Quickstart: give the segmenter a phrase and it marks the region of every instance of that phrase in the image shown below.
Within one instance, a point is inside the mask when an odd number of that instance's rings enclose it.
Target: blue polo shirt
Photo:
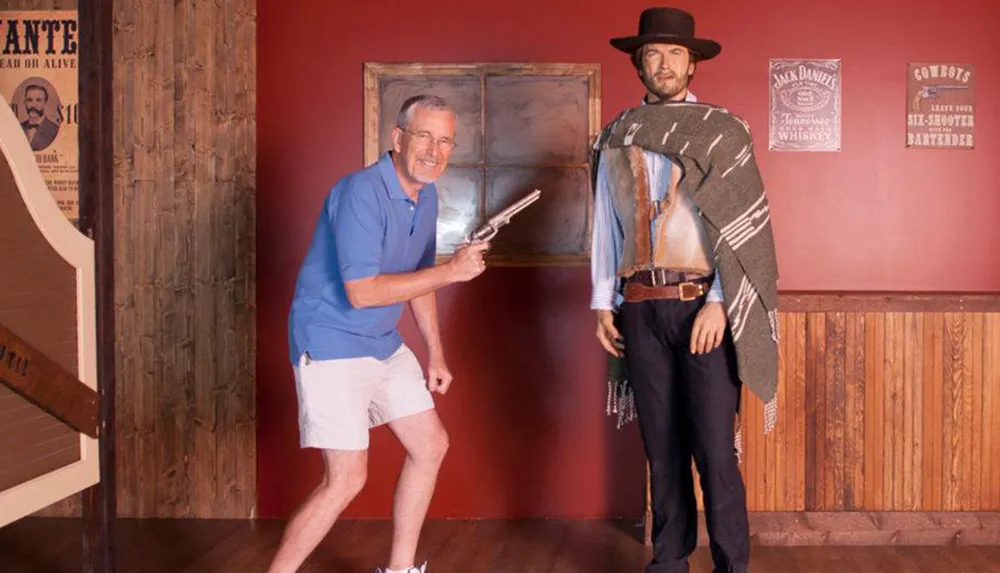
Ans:
[[[289,346],[291,363],[297,364],[305,351],[315,360],[367,357],[386,359],[403,344],[396,327],[405,303],[369,308],[353,308],[347,296],[343,282],[383,274],[407,273],[433,265],[435,261],[438,199],[434,184],[424,185],[415,203],[404,192],[387,151],[375,164],[347,176],[336,184],[328,195],[315,229],[310,247],[298,274],[295,291],[289,315]]]

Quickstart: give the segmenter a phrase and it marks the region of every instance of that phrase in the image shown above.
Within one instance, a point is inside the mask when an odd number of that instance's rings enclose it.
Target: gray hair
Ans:
[[[409,98],[403,103],[398,114],[396,124],[400,129],[406,129],[411,121],[414,109],[419,106],[429,109],[448,111],[454,114],[454,111],[448,103],[443,99],[437,96],[426,94],[420,94]]]

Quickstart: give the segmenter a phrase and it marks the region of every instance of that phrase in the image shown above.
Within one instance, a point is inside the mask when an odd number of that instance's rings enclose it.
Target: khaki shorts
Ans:
[[[403,417],[434,408],[433,398],[427,388],[423,370],[411,350],[404,344],[387,360],[379,360],[371,357],[330,360],[310,360],[306,354],[294,369],[297,389],[301,447],[344,450],[366,450],[369,444],[369,429]]]

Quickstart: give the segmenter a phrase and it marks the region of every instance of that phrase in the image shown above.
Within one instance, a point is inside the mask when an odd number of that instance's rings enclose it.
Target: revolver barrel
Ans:
[[[478,228],[470,235],[470,239],[474,241],[483,241],[492,239],[498,232],[500,227],[509,223],[511,217],[519,212],[540,198],[541,191],[536,189],[499,213],[490,218],[486,224]]]

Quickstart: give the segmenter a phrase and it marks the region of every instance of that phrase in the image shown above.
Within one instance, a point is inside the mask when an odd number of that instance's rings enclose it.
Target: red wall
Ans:
[[[783,290],[920,290],[971,291],[1000,289],[997,170],[1000,87],[1000,1],[843,0],[807,11],[799,0],[718,1],[676,3],[696,13],[700,33],[719,39],[725,48],[717,60],[702,64],[693,88],[702,100],[720,103],[748,119],[757,137],[757,156],[770,194]],[[362,166],[362,62],[370,61],[596,62],[602,64],[603,122],[639,100],[643,92],[626,58],[607,45],[608,37],[634,32],[642,2],[514,1],[495,3],[441,0],[432,3],[339,1],[328,2],[258,2],[258,465],[260,516],[286,516],[318,480],[320,464],[316,452],[298,450],[294,385],[286,354],[286,318],[298,264],[304,255],[321,201],[337,179]],[[603,357],[594,338],[587,268],[565,269],[494,269],[473,283],[440,292],[443,336],[457,382],[437,406],[453,440],[431,511],[432,515],[487,517],[640,515],[644,465],[635,425],[619,433],[604,415]],[[843,147],[839,153],[779,153],[767,151],[767,65],[769,58],[843,58]],[[973,62],[978,69],[975,151],[905,150],[905,76],[907,61]],[[384,428],[373,432],[368,485],[347,515],[387,517],[402,452]],[[423,361],[426,354],[409,317],[403,331]],[[522,331],[498,325],[501,317]]]

